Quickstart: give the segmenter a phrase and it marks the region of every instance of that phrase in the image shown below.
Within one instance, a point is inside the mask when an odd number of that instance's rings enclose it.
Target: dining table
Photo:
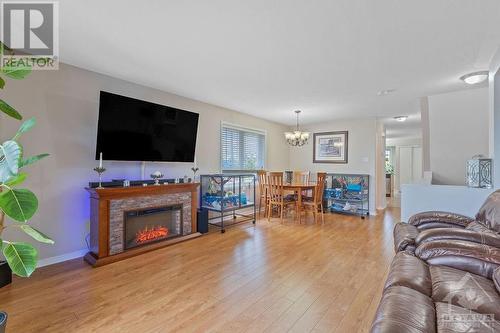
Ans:
[[[302,211],[302,198],[303,192],[311,190],[314,192],[316,185],[317,185],[315,181],[308,181],[306,182],[291,182],[287,183],[287,182],[283,183],[283,190],[288,191],[293,191],[298,194],[297,195],[297,203],[300,211],[301,209]]]

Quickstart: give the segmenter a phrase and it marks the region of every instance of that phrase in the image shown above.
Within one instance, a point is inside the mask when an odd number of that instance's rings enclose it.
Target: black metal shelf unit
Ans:
[[[244,218],[237,222],[252,221],[255,225],[256,219],[256,192],[255,190],[256,178],[254,174],[206,174],[200,176],[200,208],[205,209],[212,213],[209,219],[209,224],[222,228],[220,232],[225,233],[225,227],[228,217],[235,221],[238,216]],[[248,210],[253,207],[252,214],[244,214],[239,211],[244,210]]]
[[[324,206],[327,211],[336,213],[361,216],[363,219],[369,215],[369,175],[363,174],[350,174],[328,173],[326,179],[324,194]]]

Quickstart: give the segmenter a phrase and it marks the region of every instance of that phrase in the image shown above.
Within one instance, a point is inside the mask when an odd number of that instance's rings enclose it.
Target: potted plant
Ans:
[[[17,242],[2,238],[5,229],[17,229],[24,232],[35,240],[44,243],[52,244],[55,242],[44,234],[31,226],[28,223],[38,209],[38,200],[35,194],[28,189],[18,187],[25,181],[28,175],[23,169],[49,155],[42,154],[26,158],[23,155],[23,148],[19,141],[22,135],[29,131],[35,124],[35,118],[23,122],[14,136],[0,144],[0,244],[3,261],[0,257],[0,281],[10,283],[12,273],[22,277],[29,277],[36,268],[38,253],[34,246],[25,242]],[[0,89],[4,89],[5,85],[4,77],[15,79],[22,79],[31,73],[31,68],[25,66],[7,67],[3,66],[0,72]],[[6,102],[0,98],[0,112],[18,120],[22,120],[22,115]],[[7,318],[6,314],[2,312],[0,318],[0,333],[4,332]],[[0,43],[1,53],[9,49]],[[7,224],[7,217],[12,221]]]

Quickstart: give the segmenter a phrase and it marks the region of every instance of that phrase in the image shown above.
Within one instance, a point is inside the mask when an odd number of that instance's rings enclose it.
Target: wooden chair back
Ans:
[[[326,173],[324,172],[318,172],[317,175],[317,179],[314,197],[315,202],[318,204],[322,203],[323,199],[325,185],[326,177]]]
[[[261,196],[265,196],[266,195],[267,177],[267,172],[264,170],[261,170],[257,171],[257,172],[259,188],[259,192]]]
[[[305,184],[309,182],[310,178],[310,171],[294,171],[293,174],[293,181],[294,183],[298,183]]]
[[[281,172],[270,172],[267,179],[268,193],[269,199],[271,202],[278,203],[283,201],[283,173]]]

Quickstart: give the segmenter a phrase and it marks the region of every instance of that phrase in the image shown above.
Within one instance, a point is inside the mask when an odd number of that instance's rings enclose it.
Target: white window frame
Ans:
[[[267,167],[267,131],[262,129],[254,128],[240,125],[224,121],[221,121],[220,126],[220,131],[219,136],[220,134],[219,147],[219,159],[220,171],[221,173],[225,172],[229,173],[246,172],[254,172],[258,170],[224,170],[223,167],[222,153],[223,139],[222,132],[223,134],[223,128],[226,127],[249,132],[253,132],[264,136],[264,142],[263,161],[262,166],[265,170]]]

